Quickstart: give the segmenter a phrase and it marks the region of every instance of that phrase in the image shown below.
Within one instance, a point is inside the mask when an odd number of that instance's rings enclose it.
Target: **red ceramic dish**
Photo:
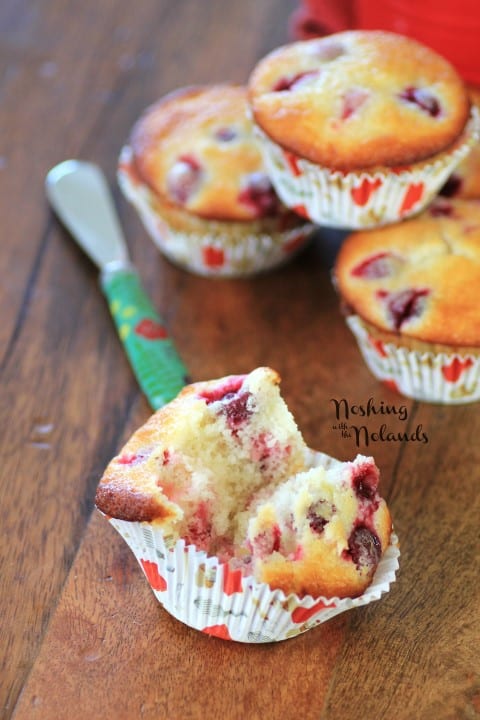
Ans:
[[[466,81],[475,85],[480,85],[480,54],[478,50],[478,42],[480,35],[480,13],[477,0],[458,0],[453,4],[446,0],[381,0],[303,0],[291,20],[291,30],[294,37],[304,39],[311,37],[333,33],[346,29],[382,29],[409,36],[431,47],[451,62]]]
[[[380,28],[410,36],[431,47],[452,62],[464,79],[473,84],[480,84],[480,56],[479,49],[480,27],[480,14],[477,0],[457,0],[454,5],[446,0],[425,0],[418,2],[411,0],[356,0],[356,22],[359,29]]]

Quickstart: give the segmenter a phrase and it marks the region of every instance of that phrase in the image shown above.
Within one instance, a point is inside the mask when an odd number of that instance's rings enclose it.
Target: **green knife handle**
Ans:
[[[119,336],[124,346],[136,377],[151,406],[155,410],[172,400],[189,380],[187,370],[177,353],[171,340],[168,336],[163,322],[152,306],[142,286],[137,273],[133,268],[123,268],[102,274],[101,284],[117,328]]]

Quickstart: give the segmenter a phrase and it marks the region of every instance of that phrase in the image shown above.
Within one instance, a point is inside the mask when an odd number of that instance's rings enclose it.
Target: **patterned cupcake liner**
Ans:
[[[462,353],[461,350],[449,352],[423,352],[412,350],[373,338],[359,316],[351,315],[346,318],[347,324],[354,335],[365,362],[374,376],[401,394],[421,401],[445,404],[461,404],[474,402],[480,400],[480,356],[468,352]]]
[[[247,643],[265,643],[289,639],[317,626],[342,612],[377,600],[388,591],[395,580],[399,555],[398,538],[392,534],[391,542],[380,562],[371,584],[364,594],[356,598],[315,598],[308,596],[301,599],[294,594],[286,596],[281,590],[272,590],[267,584],[257,582],[251,577],[243,576],[240,569],[234,569],[190,545],[186,545],[184,540],[172,541],[152,524],[125,521],[109,518],[110,522],[127,543],[137,559],[157,599],[168,613],[192,628],[223,639]]]
[[[351,229],[376,227],[397,222],[419,212],[429,204],[455,168],[470,151],[480,137],[480,120],[478,110],[474,107],[469,121],[460,139],[451,150],[437,155],[435,160],[398,168],[342,173],[314,164],[288,151],[272,141],[258,126],[254,125],[255,133],[259,139],[267,171],[278,195],[286,206],[292,209],[301,216],[321,225]]]
[[[267,271],[285,264],[308,244],[313,230],[312,224],[307,221],[285,230],[266,231],[262,226],[261,220],[250,223],[251,231],[248,229],[249,223],[204,221],[208,231],[185,231],[172,227],[167,218],[161,216],[161,210],[150,188],[139,180],[131,169],[131,150],[127,145],[121,152],[118,171],[118,182],[123,193],[136,209],[145,228],[160,251],[173,263],[195,274],[212,277],[244,277]]]

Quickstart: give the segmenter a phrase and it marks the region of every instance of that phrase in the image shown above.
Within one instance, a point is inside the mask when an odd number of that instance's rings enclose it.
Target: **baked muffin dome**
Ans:
[[[147,523],[160,528],[173,544],[181,539],[260,581],[266,581],[274,588],[299,595],[353,597],[360,595],[370,583],[390,540],[391,518],[385,502],[378,494],[378,471],[372,459],[360,456],[352,463],[334,462],[328,469],[317,454],[308,449],[278,389],[279,375],[269,368],[258,368],[247,375],[236,375],[187,386],[176,399],[160,410],[132,436],[119,455],[111,461],[98,487],[96,498],[97,507],[109,516],[124,520]]]
[[[347,237],[340,250],[335,265],[335,280],[340,294],[348,308],[378,329],[396,334],[404,339],[412,338],[429,343],[437,343],[456,347],[467,346],[480,347],[480,304],[477,299],[480,285],[480,204],[474,201],[446,200],[440,198],[417,218],[384,228],[354,233]]]
[[[247,114],[246,88],[232,85],[214,85],[183,88],[166,96],[146,110],[134,127],[130,141],[136,170],[140,178],[164,201],[202,218],[217,220],[246,221],[277,215],[280,205],[265,170],[252,130],[252,124]]]
[[[384,166],[390,167],[420,162],[448,148],[460,137],[469,117],[470,102],[462,80],[448,61],[413,39],[382,31],[349,31],[318,39],[294,43],[275,50],[258,63],[249,80],[249,98],[255,121],[270,139],[299,156],[315,163],[334,169],[346,171]]]

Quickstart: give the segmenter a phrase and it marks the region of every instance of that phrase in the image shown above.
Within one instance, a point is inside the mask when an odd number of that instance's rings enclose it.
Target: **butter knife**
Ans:
[[[173,399],[189,380],[187,370],[167,333],[163,319],[154,309],[143,288],[137,271],[130,261],[127,247],[106,179],[99,167],[92,163],[76,160],[67,160],[52,168],[47,174],[45,183],[46,193],[50,203],[58,216],[80,246],[100,270],[100,285],[107,299],[118,333],[140,386],[154,411]]]

